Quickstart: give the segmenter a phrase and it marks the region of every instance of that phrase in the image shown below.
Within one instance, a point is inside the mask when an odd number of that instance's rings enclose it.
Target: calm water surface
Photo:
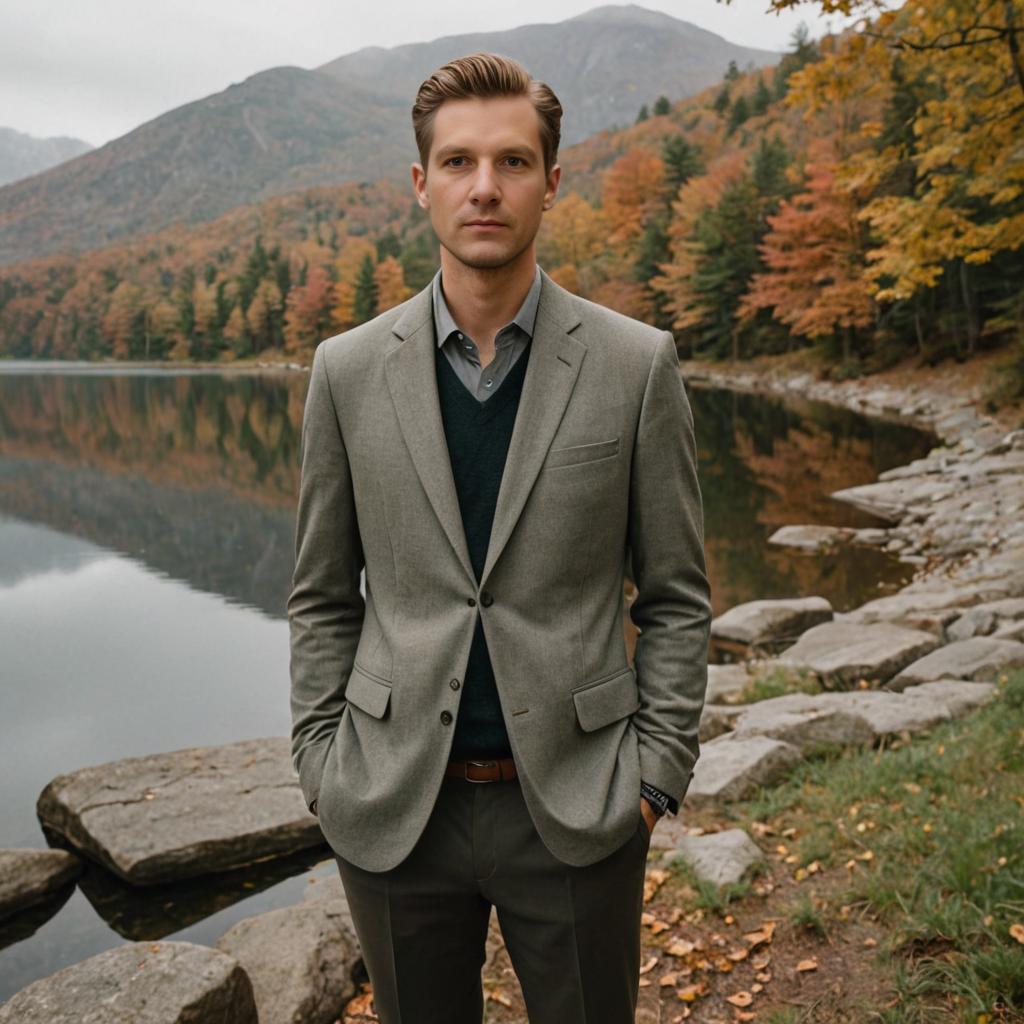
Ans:
[[[0,847],[45,847],[34,809],[38,793],[55,774],[122,757],[288,732],[288,640],[285,610],[292,569],[299,435],[307,377],[302,374],[8,366],[0,367],[0,724],[4,769],[0,776]],[[776,527],[789,523],[872,525],[874,520],[827,497],[832,490],[875,479],[880,471],[925,453],[934,441],[926,434],[811,403],[789,404],[728,391],[691,388],[706,520],[706,547],[716,613],[752,598],[822,594],[843,610],[906,582],[910,568],[873,550],[851,549],[825,556],[802,555],[765,543]],[[124,941],[171,937],[212,944],[235,920],[299,900],[313,864],[320,875],[336,870],[320,850],[259,870],[156,890],[131,890],[93,866],[65,900],[9,922],[0,931],[0,1001],[38,977]]]

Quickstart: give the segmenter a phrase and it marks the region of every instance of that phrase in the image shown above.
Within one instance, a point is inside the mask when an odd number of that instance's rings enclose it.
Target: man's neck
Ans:
[[[512,320],[524,301],[533,282],[536,270],[535,252],[532,247],[514,262],[498,268],[481,270],[467,266],[456,259],[442,246],[441,253],[442,286],[446,303],[455,322],[475,341],[482,355],[493,354],[494,340],[498,331]]]

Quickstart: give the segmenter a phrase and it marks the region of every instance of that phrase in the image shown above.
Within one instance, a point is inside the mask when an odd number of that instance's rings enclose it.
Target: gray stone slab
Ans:
[[[186,942],[163,941],[125,944],[90,958],[27,986],[0,1007],[0,1024],[259,1024],[250,980],[236,960],[220,951]]]
[[[306,901],[298,905],[276,909],[238,922],[216,942],[216,947],[236,959],[243,967],[251,981],[261,1024],[331,1024],[341,1018],[344,1006],[357,990],[351,974],[361,958],[358,942],[349,928],[348,902],[321,898]]]
[[[75,880],[82,871],[82,863],[73,855],[63,850],[17,849],[0,849],[0,919],[11,916],[26,908],[42,901]]]
[[[711,626],[711,636],[751,645],[782,641],[794,641],[809,628],[832,619],[833,611],[831,604],[823,597],[813,596],[801,598],[755,600],[735,606],[713,620]]]
[[[662,854],[662,862],[667,865],[679,860],[685,861],[699,878],[718,886],[740,882],[752,865],[765,861],[765,855],[744,829],[730,829],[719,832],[681,838],[677,847]]]
[[[768,543],[813,552],[841,543],[850,539],[854,531],[849,528],[811,524],[793,524],[780,527],[769,536]]]
[[[764,736],[752,736],[736,738],[728,734],[702,745],[701,754],[696,763],[694,773],[683,802],[693,805],[745,799],[758,785],[767,785],[784,776],[801,758],[799,750],[790,744]]]
[[[986,680],[993,679],[1001,672],[1024,666],[1024,644],[1016,641],[986,637],[975,637],[948,644],[911,663],[890,681],[889,688],[899,690],[912,685],[941,679]]]
[[[283,855],[324,843],[317,819],[307,811],[291,761],[288,738],[274,737],[126,759],[59,775],[45,787],[36,805],[42,825],[64,836],[71,844],[133,885],[152,884],[231,869],[268,857]]]
[[[826,682],[842,686],[852,686],[862,679],[879,682],[886,681],[907,665],[933,649],[939,640],[932,634],[881,623],[867,625],[844,621],[823,623],[805,632],[795,644],[778,657],[779,662],[812,671]]]
[[[736,737],[758,735],[769,736],[793,745],[804,755],[826,744],[843,746],[871,744],[876,736],[868,722],[852,708],[847,708],[841,701],[822,701],[816,695],[794,694],[785,696],[793,699],[774,698],[752,704],[735,720],[734,733]]]

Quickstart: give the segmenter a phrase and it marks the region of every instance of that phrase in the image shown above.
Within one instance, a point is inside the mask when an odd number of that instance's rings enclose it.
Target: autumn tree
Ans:
[[[778,213],[767,218],[770,228],[759,248],[765,269],[755,274],[750,287],[740,302],[738,317],[741,322],[749,321],[759,309],[771,309],[773,316],[797,334],[813,339],[838,335],[842,341],[844,363],[850,363],[852,332],[873,325],[874,306],[864,272],[864,226],[858,221],[856,197],[847,190],[836,188],[834,158],[830,159],[827,145],[819,146],[817,163],[808,164],[805,191],[783,202]]]
[[[287,351],[294,352],[311,347],[332,333],[333,283],[326,267],[318,265],[308,268],[305,283],[293,287],[287,298],[284,325],[285,346]]]

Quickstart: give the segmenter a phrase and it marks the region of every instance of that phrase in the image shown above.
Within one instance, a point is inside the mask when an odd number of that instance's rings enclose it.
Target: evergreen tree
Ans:
[[[724,78],[727,82],[734,82],[739,79],[740,73],[737,64],[735,60],[730,60]]]
[[[377,315],[378,305],[378,287],[375,275],[375,264],[368,253],[363,259],[356,282],[353,306],[353,316],[356,323],[360,324],[366,322]]]
[[[704,165],[698,147],[682,136],[669,136],[664,140],[662,148],[662,158],[665,165],[665,177],[669,203],[675,197],[680,186],[693,177],[704,173]]]
[[[750,117],[749,105],[745,96],[741,94],[732,105],[727,131],[730,135],[733,132]]]
[[[726,83],[720,90],[716,96],[713,105],[714,110],[721,116],[725,115],[729,108],[731,100],[730,86]]]
[[[755,115],[762,115],[766,113],[772,102],[772,94],[765,82],[762,74],[758,79],[752,103],[752,110]]]
[[[638,124],[649,119],[650,114],[647,105],[645,104],[640,107],[635,123]]]
[[[671,105],[669,100],[665,95],[659,96],[654,105],[653,111],[656,116],[661,116],[668,115],[671,111]]]

